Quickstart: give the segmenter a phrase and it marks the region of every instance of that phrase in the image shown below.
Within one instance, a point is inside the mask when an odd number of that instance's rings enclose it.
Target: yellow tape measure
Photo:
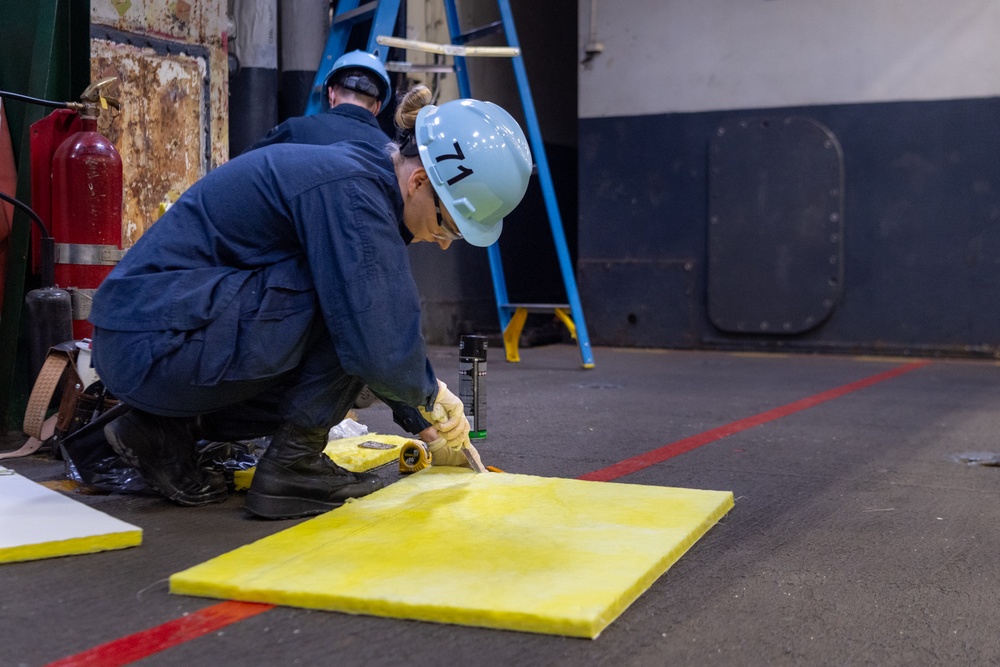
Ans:
[[[416,472],[430,466],[430,455],[426,447],[422,442],[411,440],[402,446],[399,457],[399,468],[400,472],[406,474]]]

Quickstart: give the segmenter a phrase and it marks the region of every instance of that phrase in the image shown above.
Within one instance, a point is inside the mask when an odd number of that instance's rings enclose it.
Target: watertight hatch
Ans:
[[[840,297],[843,267],[843,224],[844,172],[842,151],[836,137],[820,123],[804,117],[737,119],[720,124],[709,146],[708,259],[707,301],[710,321],[722,331],[740,334],[797,334],[815,328],[831,315]]]

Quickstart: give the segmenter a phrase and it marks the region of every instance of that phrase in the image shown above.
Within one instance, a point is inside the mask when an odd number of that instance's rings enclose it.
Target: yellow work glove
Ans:
[[[460,399],[452,393],[442,381],[438,380],[438,391],[432,411],[427,411],[423,406],[417,407],[423,417],[429,421],[446,441],[449,448],[456,450],[466,447],[471,447],[471,442],[469,438],[470,425],[464,411],[464,406]]]
[[[461,449],[455,449],[450,447],[446,439],[442,437],[426,445],[431,455],[431,466],[448,466],[469,468],[471,467],[467,458]],[[478,459],[478,451],[470,444],[466,446]]]

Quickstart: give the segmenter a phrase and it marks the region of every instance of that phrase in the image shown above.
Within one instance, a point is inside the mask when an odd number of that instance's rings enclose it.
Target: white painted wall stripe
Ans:
[[[1000,0],[595,0],[579,0],[580,55],[591,36],[591,5],[597,6],[597,37],[605,50],[579,69],[579,114],[581,118],[791,106],[993,97],[1000,96]]]

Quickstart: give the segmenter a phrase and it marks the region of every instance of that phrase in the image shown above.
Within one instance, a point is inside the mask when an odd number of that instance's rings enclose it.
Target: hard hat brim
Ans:
[[[462,235],[464,240],[472,245],[480,247],[487,247],[495,243],[502,233],[503,225],[502,219],[487,226],[459,214],[454,208],[449,201],[442,199],[439,193],[439,198],[442,204],[448,211]]]

